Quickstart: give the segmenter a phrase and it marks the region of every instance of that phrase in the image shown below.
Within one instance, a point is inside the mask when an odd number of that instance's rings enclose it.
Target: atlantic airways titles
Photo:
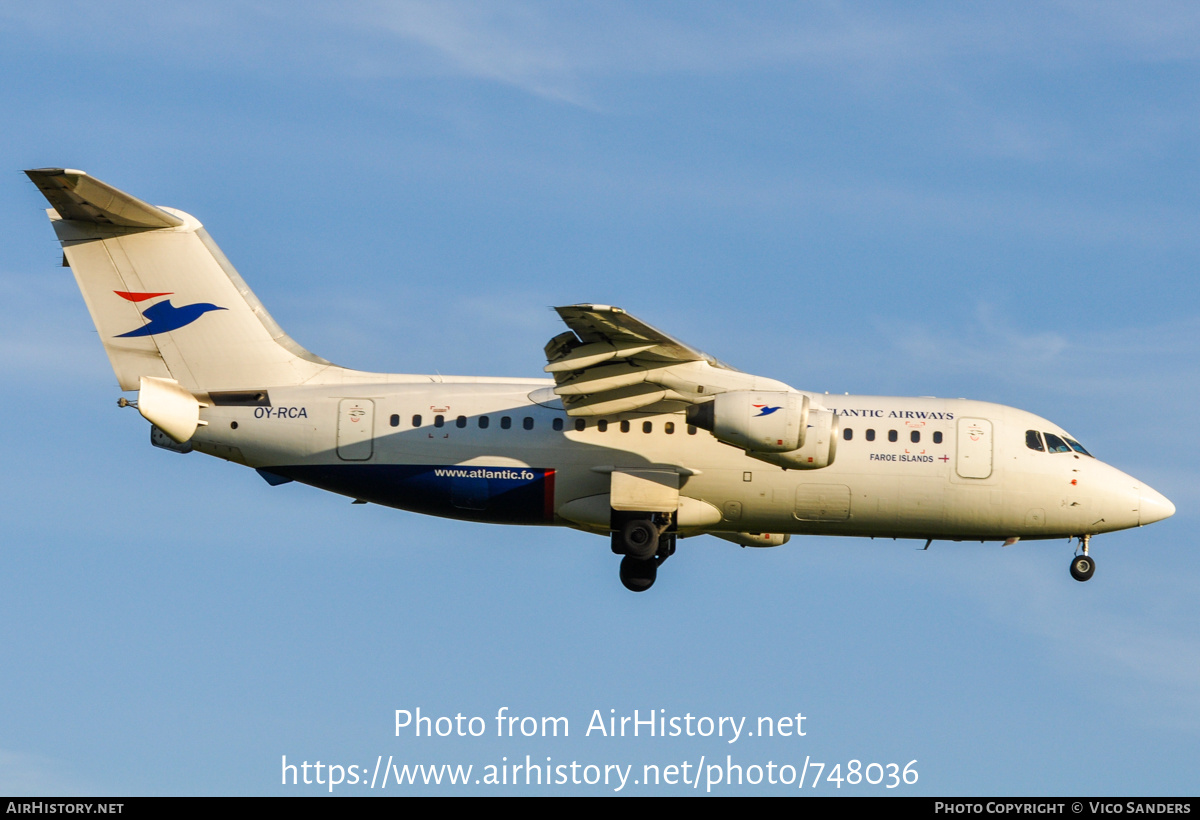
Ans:
[[[918,410],[894,410],[854,408],[850,409],[841,409],[829,407],[830,411],[842,417],[855,418],[899,419],[904,420],[941,420],[950,421],[955,419],[954,412]]]

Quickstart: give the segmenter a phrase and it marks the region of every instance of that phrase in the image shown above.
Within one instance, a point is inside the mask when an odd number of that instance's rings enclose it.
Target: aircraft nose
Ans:
[[[1161,494],[1147,486],[1142,485],[1140,490],[1139,525],[1145,525],[1159,521],[1172,516],[1176,510],[1174,504]]]

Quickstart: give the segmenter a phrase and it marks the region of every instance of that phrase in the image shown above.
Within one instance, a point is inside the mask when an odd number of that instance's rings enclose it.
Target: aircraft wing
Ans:
[[[736,390],[791,390],[781,382],[743,373],[612,306],[583,304],[554,308],[571,331],[556,336],[544,347],[548,363],[545,369],[556,381],[555,391],[570,416],[595,416],[635,411],[655,413],[677,412],[689,405],[710,400],[714,394]]]

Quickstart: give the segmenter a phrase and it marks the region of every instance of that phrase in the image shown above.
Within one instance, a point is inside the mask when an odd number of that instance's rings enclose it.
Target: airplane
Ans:
[[[371,503],[432,515],[502,524],[566,526],[608,537],[626,589],[648,590],[681,538],[708,534],[744,547],[779,547],[796,534],[916,539],[1015,543],[1021,540],[1067,539],[1076,543],[1069,572],[1078,582],[1090,580],[1096,567],[1089,550],[1092,536],[1164,520],[1175,512],[1174,504],[1146,484],[1097,459],[1057,424],[1019,409],[981,401],[823,394],[742,372],[610,305],[580,304],[554,308],[568,329],[545,344],[544,380],[360,372],[338,366],[302,348],[274,321],[196,218],[173,208],[153,206],[76,169],[46,168],[25,171],[52,206],[47,211],[123,391],[137,391],[137,398],[117,400],[149,420],[151,444],[178,453],[200,452],[254,468],[272,487],[294,481]]]

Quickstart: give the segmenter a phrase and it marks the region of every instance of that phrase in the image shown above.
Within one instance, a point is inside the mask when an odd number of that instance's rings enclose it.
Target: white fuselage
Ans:
[[[271,478],[292,479],[375,503],[439,515],[500,523],[558,524],[605,532],[607,522],[580,509],[604,510],[614,470],[673,469],[680,473],[680,533],[789,533],[959,539],[1049,538],[1087,535],[1149,524],[1174,512],[1171,503],[1146,485],[1087,454],[1030,449],[1027,430],[1069,438],[1058,426],[1032,414],[1002,405],[958,399],[810,395],[815,405],[838,412],[841,430],[833,463],[821,469],[783,469],[757,459],[687,424],[682,414],[628,413],[579,421],[566,415],[547,381],[488,380],[397,375],[392,382],[271,388],[263,399],[215,397],[192,443],[198,450],[261,469]]]

